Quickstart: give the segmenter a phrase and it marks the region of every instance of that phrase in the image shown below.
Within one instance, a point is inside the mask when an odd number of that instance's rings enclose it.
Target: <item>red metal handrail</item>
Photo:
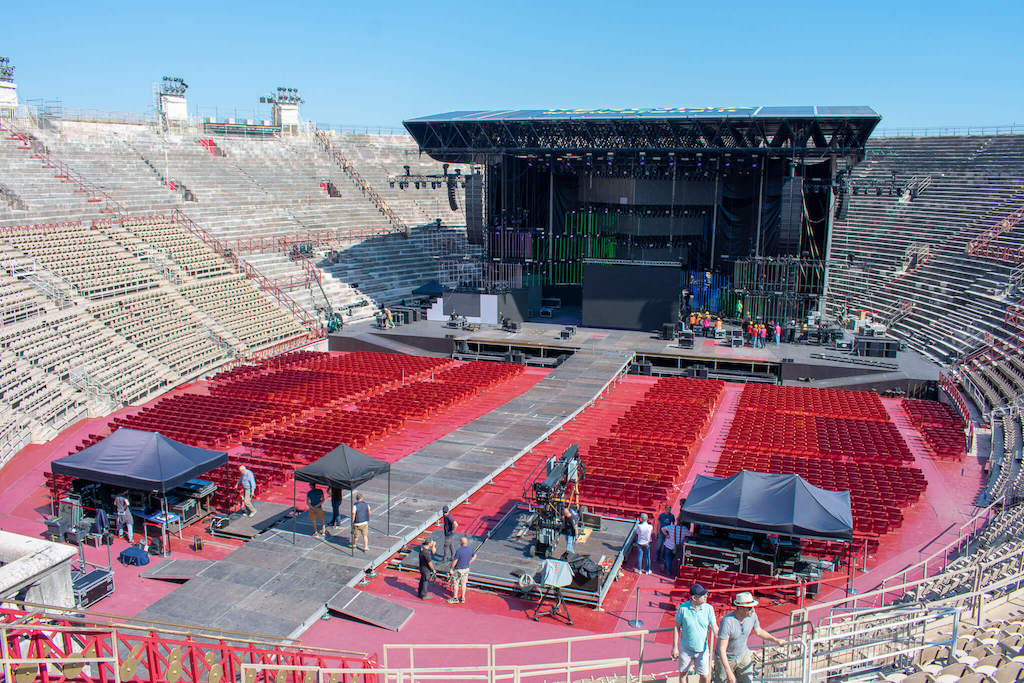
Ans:
[[[1018,263],[1024,262],[1024,250],[1020,249],[1003,247],[993,247],[989,244],[1001,235],[1013,229],[1024,217],[1024,206],[1021,206],[996,224],[987,229],[968,243],[966,250],[967,254],[997,259],[1011,261]]]
[[[305,327],[312,333],[319,333],[319,323],[273,281],[260,272],[248,262],[240,258],[223,243],[197,224],[177,207],[172,214],[172,222],[180,225],[213,249],[230,263],[237,270],[256,282],[258,287],[267,292],[277,300],[279,304],[300,320]]]
[[[396,230],[393,232],[402,232],[409,235],[409,227],[388,204],[384,199],[356,169],[354,165],[335,148],[330,140],[323,131],[318,128],[315,131],[315,137],[320,148],[332,158],[370,200]]]

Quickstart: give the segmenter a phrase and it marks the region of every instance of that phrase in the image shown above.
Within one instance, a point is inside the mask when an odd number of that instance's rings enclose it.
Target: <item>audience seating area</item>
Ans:
[[[675,378],[667,378],[659,381],[612,427],[611,435],[582,450],[582,458],[587,468],[585,477],[580,486],[581,502],[598,513],[635,519],[641,512],[653,513],[672,500],[674,489],[681,484],[685,466],[699,447],[721,398],[724,386],[722,381]]]
[[[934,401],[903,399],[900,405],[908,415],[911,423],[921,434],[925,444],[934,457],[945,460],[962,461],[966,453],[966,445],[963,421],[957,412],[947,404]]]
[[[794,400],[801,393],[820,390],[791,387],[748,384],[744,389],[715,472],[716,476],[730,476],[744,469],[761,472],[798,474],[815,486],[833,490],[850,490],[855,534],[859,544],[867,543],[870,551],[877,548],[878,537],[900,526],[903,519],[902,511],[918,500],[926,485],[923,473],[912,465],[912,456],[896,427],[890,422],[877,394],[866,392],[823,390],[820,399],[811,399],[805,404],[842,417],[782,412],[802,405]],[[803,410],[808,413],[815,408],[808,407]]]
[[[830,259],[841,264],[831,267],[826,307],[834,315],[866,309],[886,316],[906,301],[915,303],[913,310],[890,329],[891,334],[938,361],[952,361],[986,342],[986,335],[999,339],[1017,336],[1004,322],[1013,264],[968,254],[965,247],[974,239],[1024,205],[1024,135],[900,138],[876,138],[868,141],[865,161],[853,168],[850,185],[858,193],[845,199],[849,202],[848,216],[835,222]],[[890,196],[888,188],[928,176],[927,188],[915,196]],[[908,250],[928,246],[932,256],[915,270],[907,270]],[[1024,233],[1015,229],[994,240],[993,246],[1021,247]]]

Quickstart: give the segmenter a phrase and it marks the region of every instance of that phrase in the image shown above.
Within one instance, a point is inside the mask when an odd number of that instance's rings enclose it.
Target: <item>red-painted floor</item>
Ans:
[[[436,599],[423,603],[414,597],[417,575],[383,570],[367,589],[412,606],[417,613],[399,634],[338,618],[314,624],[302,641],[314,645],[380,652],[384,643],[492,643],[631,630],[627,622],[639,616],[647,629],[670,625],[672,608],[667,595],[673,581],[660,575],[640,576],[631,571],[632,557],[624,574],[615,583],[602,612],[571,606],[576,625],[572,628],[545,616],[537,623],[528,618],[532,605],[513,596],[471,591],[467,605],[446,605],[444,589],[435,586]],[[883,578],[901,570],[955,537],[955,528],[974,512],[973,501],[983,479],[977,460],[954,463],[932,459],[895,399],[882,401],[929,482],[920,502],[907,511],[901,529],[882,538],[877,556],[869,558],[870,573],[856,572],[855,586],[862,592],[875,588]],[[542,461],[574,443],[585,445],[608,433],[615,421],[639,400],[656,379],[628,378],[612,386],[597,402],[559,430],[454,512],[468,532],[485,526],[483,520],[519,499],[525,485]],[[53,458],[63,456],[89,433],[96,433],[110,418],[77,423],[47,445],[27,447],[0,471],[0,524],[6,529],[35,536],[42,533],[42,522],[49,512],[49,495],[43,487],[43,473]],[[426,421],[416,422],[365,449],[369,453],[393,462],[524,392],[542,378],[545,371],[529,370],[521,376]],[[688,491],[696,474],[710,473],[716,465],[743,386],[727,384],[723,398],[679,491],[680,496]],[[174,584],[137,578],[141,569],[116,566],[117,592],[97,606],[99,611],[133,615],[174,588]],[[762,604],[758,611],[765,626],[779,626],[786,621],[795,604]],[[237,544],[207,537],[202,559],[215,559],[229,553]],[[465,661],[466,653],[455,647],[437,658],[440,662]],[[291,501],[291,488],[288,484],[271,493],[269,500]],[[839,587],[822,590],[818,602],[846,595]],[[667,652],[666,636],[661,635],[649,654],[658,655]],[[175,557],[195,557],[178,542],[172,545]],[[88,559],[105,561],[105,550],[89,549]],[[202,383],[175,392],[204,390]],[[125,544],[119,539],[111,550],[116,554]]]

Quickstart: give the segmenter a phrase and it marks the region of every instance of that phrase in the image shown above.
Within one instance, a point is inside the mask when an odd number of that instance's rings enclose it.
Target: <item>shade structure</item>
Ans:
[[[745,470],[727,478],[698,475],[681,511],[682,521],[783,535],[843,541],[852,541],[853,525],[849,491],[831,491],[813,486],[798,475],[758,473]]]
[[[121,427],[99,442],[79,452],[51,462],[51,469],[53,473],[135,490],[166,491],[177,487],[227,462],[227,453],[190,446],[171,439],[159,433]]]
[[[387,496],[387,534],[390,535],[390,464],[371,457],[345,444],[342,444],[312,463],[294,471],[293,478],[293,502],[295,498],[294,482],[302,481],[350,491],[385,471],[388,475]],[[350,493],[350,512],[354,502]],[[295,527],[293,522],[293,543],[295,532]]]
[[[314,483],[325,486],[351,490],[380,474],[390,471],[390,464],[371,457],[343,443],[312,463],[294,471],[294,480]]]
[[[444,293],[445,289],[436,279],[431,279],[426,282],[412,291],[412,294],[418,296],[440,296]]]

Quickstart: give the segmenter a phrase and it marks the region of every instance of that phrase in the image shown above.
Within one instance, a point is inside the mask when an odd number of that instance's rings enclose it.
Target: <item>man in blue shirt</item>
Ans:
[[[351,547],[356,547],[357,539],[361,536],[363,540],[361,551],[368,552],[368,527],[370,515],[370,510],[368,505],[365,501],[362,493],[356,494],[356,503],[354,507],[354,514],[351,539]]]
[[[700,683],[710,683],[712,658],[711,654],[714,650],[714,631],[715,617],[713,608],[707,602],[707,591],[701,584],[694,584],[690,590],[690,601],[680,604],[675,617],[675,625],[673,636],[672,659],[678,659],[680,682],[692,671],[698,675]]]
[[[470,565],[475,559],[475,551],[468,546],[468,537],[462,536],[459,541],[459,547],[455,552],[451,570],[451,578],[453,597],[447,601],[451,604],[465,603],[466,590]]]
[[[247,511],[243,513],[250,517],[254,515],[256,511],[252,503],[252,500],[256,485],[254,477],[251,471],[243,465],[239,465],[240,478],[239,482],[239,486],[242,490],[243,509]]]
[[[326,536],[326,528],[324,522],[325,517],[323,512],[322,505],[324,498],[324,493],[319,489],[315,483],[311,482],[306,497],[310,520],[312,524],[315,538],[322,538]],[[318,521],[321,531],[317,531]]]

